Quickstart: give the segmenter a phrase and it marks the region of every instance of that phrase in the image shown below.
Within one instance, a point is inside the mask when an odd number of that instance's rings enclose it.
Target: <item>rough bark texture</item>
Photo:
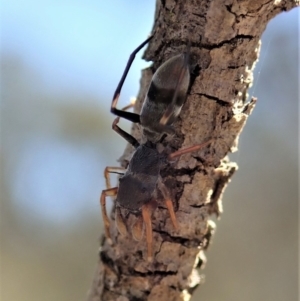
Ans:
[[[228,152],[236,150],[239,135],[255,104],[253,100],[246,104],[247,90],[252,81],[252,71],[259,54],[260,38],[269,20],[282,11],[286,11],[299,4],[298,1],[228,0],[189,0],[167,1],[157,1],[155,21],[153,30],[156,34],[146,50],[145,59],[153,61],[153,66],[143,71],[140,90],[135,110],[139,111],[153,73],[161,63],[170,57],[183,51],[188,40],[191,42],[192,64],[192,83],[187,100],[175,125],[176,139],[168,139],[162,145],[176,149],[204,142],[213,138],[213,143],[202,151],[182,156],[179,160],[162,171],[162,175],[172,189],[173,200],[180,229],[177,233],[173,228],[167,211],[162,201],[153,214],[154,244],[153,248],[155,256],[152,263],[146,262],[146,241],[136,242],[130,235],[123,237],[117,232],[113,222],[111,229],[114,245],[109,245],[106,239],[102,239],[97,269],[89,296],[88,301],[104,300],[116,300],[120,301],[135,300],[188,300],[201,281],[197,270],[204,267],[205,259],[203,251],[207,249],[215,226],[209,217],[213,214],[219,215],[222,211],[221,197],[226,186],[238,166],[226,157]],[[120,163],[126,167],[133,148],[127,147]],[[140,138],[140,129],[133,125],[133,136]]]

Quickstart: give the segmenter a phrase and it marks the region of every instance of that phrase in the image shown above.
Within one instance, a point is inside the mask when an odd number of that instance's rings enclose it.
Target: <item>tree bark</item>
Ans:
[[[116,300],[120,301],[133,300],[189,300],[194,290],[202,282],[197,270],[204,267],[205,259],[204,252],[208,246],[215,227],[209,216],[214,214],[218,216],[222,211],[222,195],[227,184],[237,168],[236,164],[229,161],[227,154],[237,150],[238,137],[255,105],[255,100],[247,101],[247,90],[252,82],[252,72],[259,53],[260,38],[269,20],[282,11],[287,11],[299,4],[297,0],[276,1],[250,0],[239,1],[231,0],[189,0],[163,0],[157,2],[153,31],[155,34],[145,53],[145,59],[153,61],[153,66],[143,71],[140,90],[134,111],[139,112],[153,73],[163,61],[184,50],[188,41],[191,43],[192,81],[187,100],[178,119],[175,123],[176,139],[166,139],[162,146],[177,149],[201,143],[212,139],[211,145],[198,152],[184,155],[162,172],[163,178],[171,186],[176,215],[180,228],[178,232],[174,230],[166,208],[162,201],[154,212],[152,222],[154,237],[154,258],[151,263],[146,260],[146,241],[135,242],[130,234],[125,238],[119,234],[112,222],[112,245],[103,237],[99,254],[99,261],[88,300]],[[121,159],[122,166],[126,167],[133,150],[129,145]],[[141,139],[139,126],[133,126],[132,133],[136,138]]]

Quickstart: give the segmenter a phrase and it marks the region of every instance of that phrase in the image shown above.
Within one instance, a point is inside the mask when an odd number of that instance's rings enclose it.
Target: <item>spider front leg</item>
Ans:
[[[138,141],[131,135],[120,128],[117,124],[119,123],[120,117],[116,117],[118,118],[115,118],[112,125],[112,129],[125,139],[128,142],[136,148],[140,145]],[[135,100],[128,105],[123,108],[124,112],[130,108],[134,106],[135,102]]]
[[[116,108],[117,104],[121,91],[123,85],[128,73],[132,63],[134,60],[135,56],[140,50],[142,48],[154,37],[150,35],[150,37],[134,50],[130,56],[122,76],[114,94],[111,107],[111,113],[135,123],[140,123],[140,115],[135,113],[127,112],[123,110],[120,110]]]

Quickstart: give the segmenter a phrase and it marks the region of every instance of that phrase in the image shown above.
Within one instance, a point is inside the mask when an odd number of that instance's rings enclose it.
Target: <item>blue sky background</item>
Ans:
[[[49,95],[46,105],[44,96],[34,102],[30,99],[26,103],[26,97],[15,96],[20,102],[13,104],[7,100],[12,110],[19,110],[24,105],[21,119],[26,119],[20,128],[31,124],[34,129],[46,124],[39,125],[37,114],[49,119],[51,115],[55,115],[49,107],[47,114],[44,110],[33,113],[36,106],[61,106],[65,102],[72,106],[95,107],[99,112],[99,116],[107,115],[107,124],[110,132],[110,117],[109,109],[111,97],[125,66],[130,53],[144,40],[151,31],[155,3],[151,1],[107,1],[5,1],[2,6],[1,52],[4,59],[18,60],[22,66],[31,71],[24,76],[27,85],[34,91],[32,98],[36,98],[36,94]],[[12,156],[11,149],[17,148],[21,150],[12,161],[16,163],[8,174],[12,196],[21,213],[26,212],[34,219],[44,219],[55,222],[64,221],[68,218],[73,219],[83,208],[82,200],[87,196],[97,200],[100,192],[104,185],[102,171],[107,162],[96,163],[98,155],[94,149],[90,150],[88,145],[82,152],[83,146],[74,145],[57,139],[60,129],[57,123],[57,117],[52,116],[53,120],[40,135],[21,135],[22,141],[16,138],[17,145],[7,145],[7,156]],[[125,84],[119,106],[127,104],[130,97],[135,96],[139,86],[140,70],[150,64],[140,60],[143,50],[138,55]],[[110,158],[113,165],[120,153],[122,145],[115,142],[122,140],[112,134],[113,139],[108,142],[115,151]],[[99,205],[97,201],[83,206],[93,205],[93,209]],[[94,176],[97,169],[101,169],[97,174],[97,181]],[[56,134],[45,134],[45,131],[56,132]],[[15,113],[12,117],[18,119]],[[6,136],[11,136],[8,131]],[[82,173],[86,176],[83,180]],[[101,135],[97,138],[101,141]]]
[[[14,0],[2,2],[2,51],[21,58],[28,65],[42,75],[42,79],[45,86],[49,91],[58,93],[63,89],[75,93],[76,89],[89,93],[103,96],[103,93],[111,94],[112,82],[116,81],[130,53],[151,31],[154,9],[154,1],[63,1],[21,1]],[[136,75],[145,64],[138,59],[127,82],[134,96],[138,86]],[[126,91],[123,96],[126,100]]]

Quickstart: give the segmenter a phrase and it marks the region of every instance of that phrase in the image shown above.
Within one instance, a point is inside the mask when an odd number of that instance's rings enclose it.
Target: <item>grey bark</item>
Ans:
[[[155,35],[145,52],[145,59],[153,61],[153,66],[143,71],[135,112],[139,111],[153,73],[161,63],[170,57],[183,51],[188,40],[191,42],[192,64],[192,84],[187,100],[175,125],[176,139],[168,139],[162,144],[177,149],[193,145],[213,139],[211,145],[196,153],[184,155],[168,169],[163,171],[164,180],[170,183],[180,229],[177,233],[173,228],[167,210],[162,202],[153,214],[154,244],[154,259],[150,264],[146,259],[146,241],[136,242],[130,235],[123,237],[119,234],[112,223],[112,237],[114,242],[111,246],[103,236],[101,243],[98,263],[88,301],[104,300],[116,300],[120,301],[133,300],[189,300],[194,290],[201,282],[198,271],[206,261],[204,253],[208,246],[215,227],[210,218],[213,214],[218,216],[222,211],[222,195],[227,184],[237,168],[236,164],[229,161],[227,154],[237,150],[238,137],[255,105],[255,100],[247,101],[247,90],[252,82],[252,72],[259,55],[260,38],[269,20],[281,12],[289,10],[298,5],[300,1],[252,1],[217,0],[189,1],[183,0],[171,1],[157,1],[153,31]],[[121,164],[126,167],[133,150],[129,145],[121,159]],[[140,140],[140,129],[134,125],[131,133]]]

